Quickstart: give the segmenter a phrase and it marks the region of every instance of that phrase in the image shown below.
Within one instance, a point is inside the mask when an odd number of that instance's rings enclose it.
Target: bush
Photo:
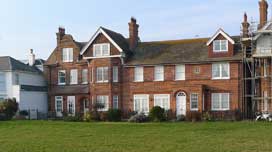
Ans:
[[[1,120],[8,120],[12,119],[12,118],[16,113],[18,110],[18,102],[17,104],[16,99],[7,99],[2,102],[0,102],[0,108]]]
[[[162,108],[158,106],[153,107],[150,111],[149,116],[152,121],[158,122],[165,121],[166,119],[165,114],[165,110]]]
[[[185,121],[186,120],[186,116],[184,115],[178,115],[177,117],[177,121]]]
[[[80,115],[77,114],[74,116],[69,115],[64,117],[63,120],[69,122],[78,122],[82,121],[82,117],[81,119]]]
[[[122,114],[121,110],[115,109],[109,109],[108,113],[107,114],[108,121],[113,121],[114,122],[121,121],[121,118]]]
[[[83,116],[83,121],[87,122],[91,122],[92,121],[92,117],[91,112],[85,112]]]
[[[134,122],[139,123],[148,122],[149,120],[149,119],[144,113],[141,113],[137,114],[133,116],[131,116],[128,120],[128,122]]]
[[[213,117],[212,116],[210,113],[211,112],[205,112],[202,116],[202,120],[205,121],[213,121]]]

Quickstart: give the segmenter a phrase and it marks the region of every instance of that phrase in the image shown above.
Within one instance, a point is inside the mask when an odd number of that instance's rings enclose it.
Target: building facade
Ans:
[[[64,113],[69,113],[73,115],[91,110],[94,103],[99,103],[104,105],[100,111],[106,111],[111,108],[117,108],[122,110],[125,116],[131,112],[139,112],[148,113],[151,108],[155,106],[160,106],[165,109],[170,110],[176,115],[184,115],[189,116],[193,113],[198,113],[209,112],[214,115],[219,117],[232,116],[238,111],[243,112],[242,100],[243,86],[243,76],[242,55],[239,36],[230,36],[220,28],[211,38],[204,38],[150,42],[140,42],[138,31],[139,26],[133,17],[129,23],[129,39],[118,33],[102,27],[97,30],[88,42],[76,42],[71,35],[65,33],[65,28],[59,28],[57,35],[57,46],[46,62],[44,68],[46,77],[48,82],[49,96],[49,111],[55,112],[56,116],[62,117]]]
[[[0,57],[0,101],[9,98],[15,98],[19,105],[19,109],[20,111],[24,110],[29,111],[35,111],[35,118],[37,118],[37,112],[45,117],[46,117],[48,111],[48,107],[46,82],[41,71],[33,65],[27,65],[11,57]],[[34,116],[30,117],[33,118]]]

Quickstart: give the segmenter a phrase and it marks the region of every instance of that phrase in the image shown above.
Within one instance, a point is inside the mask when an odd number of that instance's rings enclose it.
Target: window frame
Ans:
[[[177,81],[181,81],[186,80],[186,68],[185,64],[178,64],[180,65],[175,65],[175,80]],[[179,67],[182,67],[184,69],[181,69],[180,73],[178,70]],[[180,74],[182,74],[180,78],[177,76]]]
[[[211,96],[211,110],[214,111],[226,111],[230,110],[230,93],[212,93]],[[227,105],[228,103],[228,108],[223,108],[222,106],[223,102],[222,97],[223,95],[227,95],[228,99],[227,101],[228,101]],[[215,103],[214,99],[214,95],[219,95],[219,100],[218,98],[219,102],[218,100],[219,104],[219,108],[214,108],[214,101]]]
[[[134,82],[144,82],[144,67],[142,66],[138,66],[134,67]]]
[[[71,69],[70,72],[70,83],[71,85],[75,85],[78,84],[78,70],[76,69]],[[75,74],[74,76],[72,75]],[[74,80],[76,81],[71,81]]]
[[[98,108],[97,111],[108,111],[109,107],[109,96],[107,95],[98,95],[96,98],[96,102],[99,103],[104,102],[105,106],[104,108]],[[101,101],[100,100],[99,98],[101,98]],[[103,101],[104,100],[106,101]]]
[[[156,106],[160,106],[160,107],[165,109],[166,110],[170,110],[171,109],[170,104],[170,94],[154,94],[154,108]],[[163,105],[165,105],[163,103],[164,101],[163,100],[166,96],[167,100],[167,103],[168,101],[167,106],[169,106],[165,108]],[[160,100],[160,103],[159,104],[155,102],[159,102],[155,100]]]
[[[74,54],[73,56],[74,49],[72,48],[63,48],[62,51],[62,61],[66,63],[69,62],[73,62],[73,60]]]
[[[89,70],[87,69],[82,69],[81,74],[83,75],[81,76],[82,78],[81,77],[82,84],[88,84],[88,80],[89,82],[88,77]],[[85,77],[85,78],[84,79],[84,77]]]
[[[94,44],[93,47],[93,57],[101,57],[110,56],[110,43],[100,43],[98,44]],[[108,48],[107,53],[104,54],[103,50],[103,46],[107,46]],[[96,47],[99,47],[99,54],[96,54]]]
[[[162,65],[157,65],[159,66],[155,66],[154,69],[154,81],[164,81],[164,66]]]
[[[222,52],[228,52],[228,40],[214,40],[213,43],[213,52],[217,52],[215,53]],[[215,43],[219,43],[219,45],[220,49],[218,51],[215,47]],[[224,49],[226,50],[222,49],[222,46],[223,42],[226,42],[225,46],[226,44],[226,49]]]
[[[133,97],[133,108],[135,112],[140,113],[148,114],[150,110],[149,108],[150,98],[149,100],[149,95],[147,94],[135,94]],[[141,111],[144,109],[142,105],[143,105],[143,99],[147,99],[147,108],[146,106],[147,111]],[[140,100],[139,107],[140,105],[140,111],[136,111],[136,107],[135,104],[136,106],[136,101],[134,100]]]
[[[198,111],[199,107],[198,109],[199,103],[199,98],[198,93],[191,93],[190,96],[190,110],[193,111]],[[196,102],[197,108],[194,108],[192,107],[193,103],[192,105],[193,101],[193,95],[196,95]]]
[[[118,82],[119,80],[118,75],[119,77],[119,71],[118,66],[113,66],[112,69],[112,81],[114,82]]]
[[[55,96],[55,112],[63,112],[64,111],[63,106],[64,105],[63,102],[63,96]],[[56,105],[57,101],[61,101],[62,105],[61,104],[61,108],[62,106],[61,111],[57,111],[57,103]]]
[[[113,109],[119,109],[119,96],[117,95],[113,95],[112,100],[112,105]],[[115,107],[115,105],[116,105],[116,106]]]
[[[66,70],[58,70],[58,85],[66,85],[66,80],[67,82],[66,77]],[[60,73],[63,72],[64,74],[64,79],[65,81],[64,82],[60,82]]]
[[[212,73],[212,78],[213,80],[226,79],[230,79],[230,64],[228,63],[213,63],[212,66],[212,70],[211,75]],[[223,65],[228,65],[228,70],[227,68],[228,74],[228,76],[222,76],[223,74]],[[216,65],[219,65],[219,76],[216,76],[215,78],[214,73],[214,69]]]
[[[96,82],[99,83],[108,83],[109,81],[109,67],[97,67],[96,70]],[[102,70],[101,77],[102,75],[102,79],[100,80],[98,80],[99,76],[98,77],[99,73],[99,71],[98,73],[99,69]],[[106,75],[105,75],[107,72],[107,79],[105,79]]]

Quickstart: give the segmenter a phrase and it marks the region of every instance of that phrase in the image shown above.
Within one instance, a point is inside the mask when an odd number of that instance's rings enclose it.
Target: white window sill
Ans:
[[[133,81],[136,82],[145,82],[142,80],[138,81]]]
[[[212,80],[227,80],[231,78],[229,77],[215,77],[217,78],[212,78]]]
[[[59,83],[57,84],[61,86],[66,85],[66,83]]]
[[[70,83],[70,85],[77,85],[79,83]]]
[[[163,80],[153,80],[156,82],[163,82],[165,80],[161,79]]]
[[[95,83],[108,83],[108,81],[98,81]]]
[[[198,109],[190,109],[190,111],[198,111]]]
[[[213,50],[214,53],[224,53],[228,52],[228,50]]]
[[[210,111],[216,112],[220,112],[229,111],[229,109],[213,109]]]
[[[175,79],[175,81],[185,81],[185,79]]]
[[[88,84],[88,82],[82,82],[84,83],[80,83],[83,84]]]

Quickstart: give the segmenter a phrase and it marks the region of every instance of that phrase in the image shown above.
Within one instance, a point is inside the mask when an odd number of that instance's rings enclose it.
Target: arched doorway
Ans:
[[[182,115],[184,115],[185,117],[186,113],[186,93],[184,92],[178,92],[176,95],[176,114],[177,116]]]

